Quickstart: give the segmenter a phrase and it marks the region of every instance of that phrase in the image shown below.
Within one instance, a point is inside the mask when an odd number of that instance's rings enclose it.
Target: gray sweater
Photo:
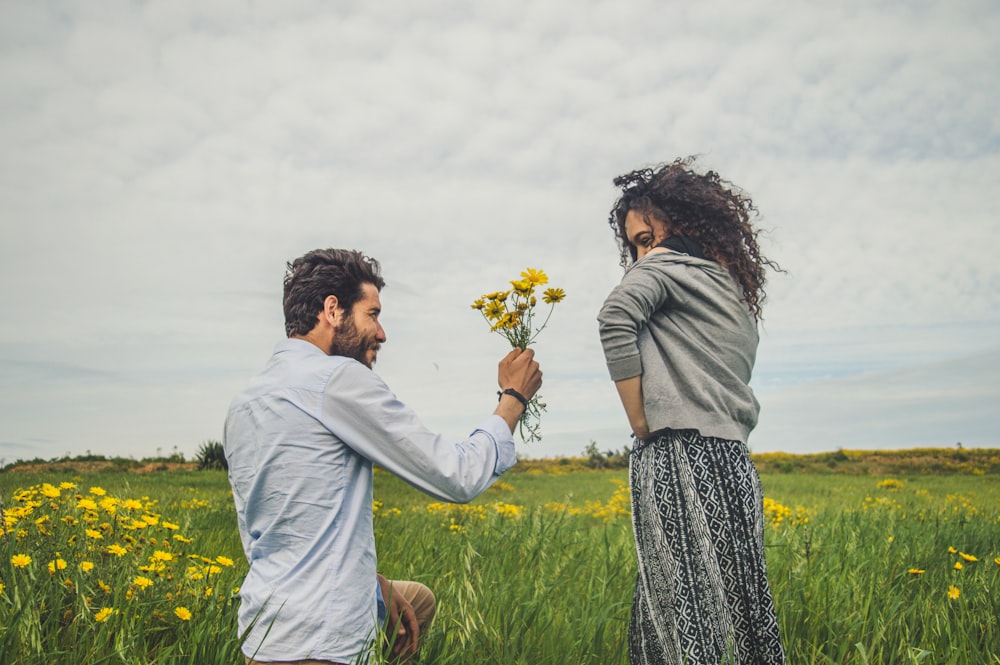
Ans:
[[[703,436],[745,441],[758,420],[759,405],[749,385],[758,343],[756,323],[742,299],[741,291],[727,269],[715,262],[672,252],[658,252],[647,256],[633,264],[605,302],[598,316],[600,335],[610,376],[615,381],[641,375],[645,412],[650,433],[663,429],[696,429]]]

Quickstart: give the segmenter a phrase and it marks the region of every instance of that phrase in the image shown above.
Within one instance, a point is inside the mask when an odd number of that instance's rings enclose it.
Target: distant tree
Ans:
[[[221,442],[213,440],[209,440],[202,443],[196,455],[196,459],[199,470],[213,469],[216,470],[228,470],[228,463],[225,457],[223,446]]]

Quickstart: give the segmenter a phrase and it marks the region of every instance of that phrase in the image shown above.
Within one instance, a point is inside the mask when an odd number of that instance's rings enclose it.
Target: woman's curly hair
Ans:
[[[692,169],[695,157],[687,157],[652,168],[639,169],[615,178],[613,182],[623,192],[612,209],[608,220],[618,242],[622,267],[628,268],[637,258],[636,248],[630,243],[625,230],[626,215],[632,210],[665,223],[672,234],[689,238],[701,244],[706,257],[726,266],[742,288],[744,300],[756,320],[761,320],[766,266],[781,272],[779,265],[761,255],[757,240],[758,230],[750,223],[751,216],[757,216],[757,210],[747,194],[712,171],[701,174]]]

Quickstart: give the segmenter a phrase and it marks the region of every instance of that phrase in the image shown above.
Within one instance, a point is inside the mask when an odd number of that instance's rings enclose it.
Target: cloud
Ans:
[[[782,388],[959,357],[990,347],[1000,320],[1000,270],[991,255],[1000,237],[1000,207],[992,193],[1000,162],[1000,127],[994,118],[1000,81],[999,15],[988,2],[968,0],[946,6],[859,2],[775,8],[766,3],[492,3],[269,4],[170,2],[11,6],[0,29],[0,207],[0,280],[17,286],[0,291],[0,362],[21,363],[22,412],[4,421],[3,440],[49,439],[56,454],[81,446],[187,445],[216,437],[227,399],[263,362],[282,330],[280,302],[284,262],[317,246],[361,247],[383,261],[389,286],[383,295],[389,340],[378,369],[395,389],[442,429],[465,431],[489,405],[500,345],[467,308],[474,296],[503,284],[527,265],[543,268],[568,294],[539,345],[551,409],[545,430],[580,451],[590,433],[615,448],[622,421],[597,340],[593,316],[621,274],[606,218],[615,174],[691,153],[751,193],[762,212],[764,250],[789,271],[772,277],[755,387],[765,396]],[[63,392],[44,367],[90,367],[108,374],[79,379],[88,389]],[[67,406],[57,419],[44,401]]]

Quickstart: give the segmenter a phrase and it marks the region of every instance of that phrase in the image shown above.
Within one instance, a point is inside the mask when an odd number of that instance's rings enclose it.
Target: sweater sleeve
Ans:
[[[652,264],[637,263],[624,276],[621,283],[609,294],[598,315],[599,331],[607,365],[612,380],[616,381],[642,375],[642,365],[638,345],[638,335],[654,313],[666,304],[670,297],[668,282],[663,272]]]

